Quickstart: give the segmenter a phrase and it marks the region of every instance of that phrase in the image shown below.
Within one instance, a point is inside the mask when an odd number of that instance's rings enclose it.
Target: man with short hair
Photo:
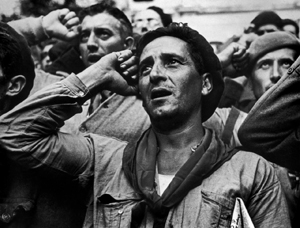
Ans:
[[[122,139],[129,140],[136,137],[149,127],[149,118],[141,106],[141,99],[137,96],[123,96],[104,90],[100,90],[83,105],[83,111],[69,119],[61,130],[65,132],[82,133],[87,132],[114,137]],[[134,44],[132,33],[132,27],[130,21],[122,11],[104,2],[102,2],[83,9],[78,15],[81,22],[79,30],[79,50],[82,61],[85,67],[90,66],[106,55],[115,51],[119,51],[127,49],[131,50]],[[42,81],[43,87],[49,84],[45,81]],[[56,81],[60,81],[61,78],[56,77]],[[35,91],[41,89],[40,85]],[[69,62],[68,58],[64,59]]]
[[[0,129],[0,139],[2,147],[15,152],[8,154],[10,158],[33,170],[42,172],[50,177],[52,172],[63,175],[67,174],[82,183],[92,180],[90,195],[91,199],[84,226],[89,227],[93,226],[102,227],[110,226],[119,227],[211,227],[217,224],[226,227],[230,226],[235,202],[238,197],[244,202],[255,227],[289,227],[289,219],[280,185],[272,167],[263,159],[253,154],[235,150],[228,150],[213,130],[203,127],[202,123],[212,115],[219,101],[223,88],[220,63],[208,42],[197,32],[182,24],[175,23],[166,28],[160,28],[144,35],[137,48],[138,60],[128,51],[112,53],[103,57],[96,63],[77,75],[72,75],[65,79],[38,92],[12,111],[1,118]],[[151,127],[141,135],[140,139],[129,142],[105,136],[91,134],[77,135],[59,132],[60,128],[65,120],[81,110],[81,105],[100,89],[106,89],[125,95],[136,94],[138,89],[143,101],[143,105],[151,120]],[[138,78],[134,77],[138,69]]]
[[[10,228],[19,227],[33,228],[72,227],[82,227],[83,217],[86,209],[82,199],[80,198],[82,191],[67,178],[61,177],[50,179],[46,179],[37,173],[27,169],[16,163],[8,159],[7,154],[14,151],[7,151],[1,147],[0,160],[0,227]],[[17,32],[24,33],[30,44],[47,38],[47,32],[55,37],[59,37],[68,40],[77,35],[72,31],[72,27],[78,23],[78,19],[75,14],[67,9],[63,9],[54,11],[43,17],[37,18],[29,18],[12,22],[8,25],[0,22],[0,89],[1,93],[0,97],[0,114],[2,115],[8,112],[26,98],[32,89],[35,77],[35,71],[29,48],[26,39]],[[10,25],[15,26],[15,31]],[[37,28],[38,33],[33,32]]]
[[[34,65],[32,61],[31,54],[25,39],[9,26],[1,22],[0,27],[0,33],[1,37],[0,44],[0,64],[1,72],[0,79],[1,83],[0,90],[1,91],[0,98],[0,115],[10,110],[17,104],[24,100],[28,95],[33,85],[34,77],[35,79]]]
[[[168,26],[172,21],[172,17],[168,14],[164,13],[163,9],[160,8],[156,6],[151,6],[147,8],[147,9],[136,12],[133,16],[132,22],[133,26],[133,32],[139,35],[142,35],[149,31],[154,30],[160,27]]]
[[[104,3],[99,3],[83,9],[79,14],[79,18],[81,22],[79,38],[79,48],[82,59],[86,67],[90,66],[96,62],[105,55],[114,51],[118,51],[133,48],[132,27],[130,22],[123,12],[116,8],[111,6]]]

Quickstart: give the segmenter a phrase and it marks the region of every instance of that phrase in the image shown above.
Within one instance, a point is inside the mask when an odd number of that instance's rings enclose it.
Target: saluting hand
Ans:
[[[138,93],[137,83],[138,79],[136,75],[137,74],[138,66],[137,67],[138,60],[136,56],[129,50],[123,50],[125,51],[115,52],[108,54],[103,57],[97,62],[86,69],[82,72],[77,75],[86,86],[88,87],[92,94],[94,94],[103,90],[109,90],[118,94],[126,96],[130,95],[134,95]]]
[[[45,16],[44,17],[42,21],[42,25],[46,34],[50,37],[52,37],[66,41],[70,41],[74,39],[78,34],[77,27],[80,23],[79,19],[76,15],[75,12],[71,11],[70,10],[65,8],[66,9],[62,9],[56,10],[51,12]]]

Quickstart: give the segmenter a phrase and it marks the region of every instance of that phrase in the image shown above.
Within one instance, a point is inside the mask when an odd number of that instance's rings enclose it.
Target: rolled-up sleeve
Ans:
[[[71,117],[75,114],[81,111],[81,104],[89,97],[89,92],[83,83],[74,75],[70,75],[69,77],[57,83],[51,85],[34,94],[28,98],[9,112],[1,116],[0,121],[0,139],[1,151],[6,151],[7,157],[27,168],[32,169],[42,169],[48,172],[61,172],[72,176],[76,178],[82,176],[88,176],[92,175],[94,159],[94,150],[92,138],[87,135],[74,135],[60,132],[59,128],[63,125],[65,120]]]

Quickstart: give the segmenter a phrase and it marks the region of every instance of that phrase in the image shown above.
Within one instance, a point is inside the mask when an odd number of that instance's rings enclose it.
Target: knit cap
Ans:
[[[257,39],[252,42],[248,50],[249,54],[249,61],[247,73],[249,74],[253,68],[254,65],[259,58],[270,52],[283,48],[287,48],[287,47],[297,51],[298,52],[300,52],[300,41],[293,35],[287,32],[281,31],[275,31],[277,32],[267,33],[257,38]]]

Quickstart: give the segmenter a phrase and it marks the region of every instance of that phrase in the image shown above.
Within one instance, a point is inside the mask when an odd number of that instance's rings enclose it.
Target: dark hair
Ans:
[[[278,29],[282,29],[282,20],[280,16],[276,13],[273,11],[263,11],[259,13],[250,23],[254,25],[254,29],[256,30],[260,27],[269,24],[275,25]]]
[[[295,27],[296,31],[296,35],[298,38],[299,34],[299,26],[296,21],[286,18],[288,19],[283,19],[282,22],[282,27],[284,27],[286,25],[291,25]]]
[[[0,23],[0,62],[3,72],[4,76],[4,80],[7,82],[13,77],[17,75],[23,75],[26,79],[26,84],[20,93],[16,96],[12,102],[12,105],[16,105],[25,99],[29,94],[33,86],[33,82],[35,77],[34,64],[32,59],[30,50],[28,46],[27,42],[24,37],[19,34],[9,26],[3,23]]]
[[[9,80],[14,76],[19,74],[19,66],[21,66],[22,58],[21,53],[19,49],[19,47],[17,43],[4,29],[0,27],[0,61],[3,72],[4,80],[7,81]]]
[[[103,2],[96,4],[90,6],[83,9],[79,12],[79,16],[78,16],[81,22],[82,22],[85,17],[88,16],[92,16],[105,12],[114,17],[121,22],[121,24],[125,27],[124,32],[127,33],[126,35],[132,36],[132,27],[131,23],[128,18],[122,11],[115,7],[103,1]]]
[[[175,37],[181,39],[187,43],[188,49],[197,71],[201,75],[205,73],[210,73],[213,86],[213,90],[207,95],[202,97],[202,121],[206,121],[214,112],[218,104],[224,89],[224,82],[223,82],[221,65],[217,56],[216,56],[212,47],[206,39],[196,31],[187,26],[187,24],[173,22],[167,27],[161,27],[155,30],[147,32],[146,34],[142,36],[137,45],[137,56],[140,57],[143,51],[147,44],[160,37],[167,36]]]
[[[172,24],[172,19],[171,15],[167,14],[165,14],[163,10],[160,8],[155,6],[151,6],[146,9],[149,9],[155,11],[160,16],[162,23],[164,27],[168,26],[171,22]]]

